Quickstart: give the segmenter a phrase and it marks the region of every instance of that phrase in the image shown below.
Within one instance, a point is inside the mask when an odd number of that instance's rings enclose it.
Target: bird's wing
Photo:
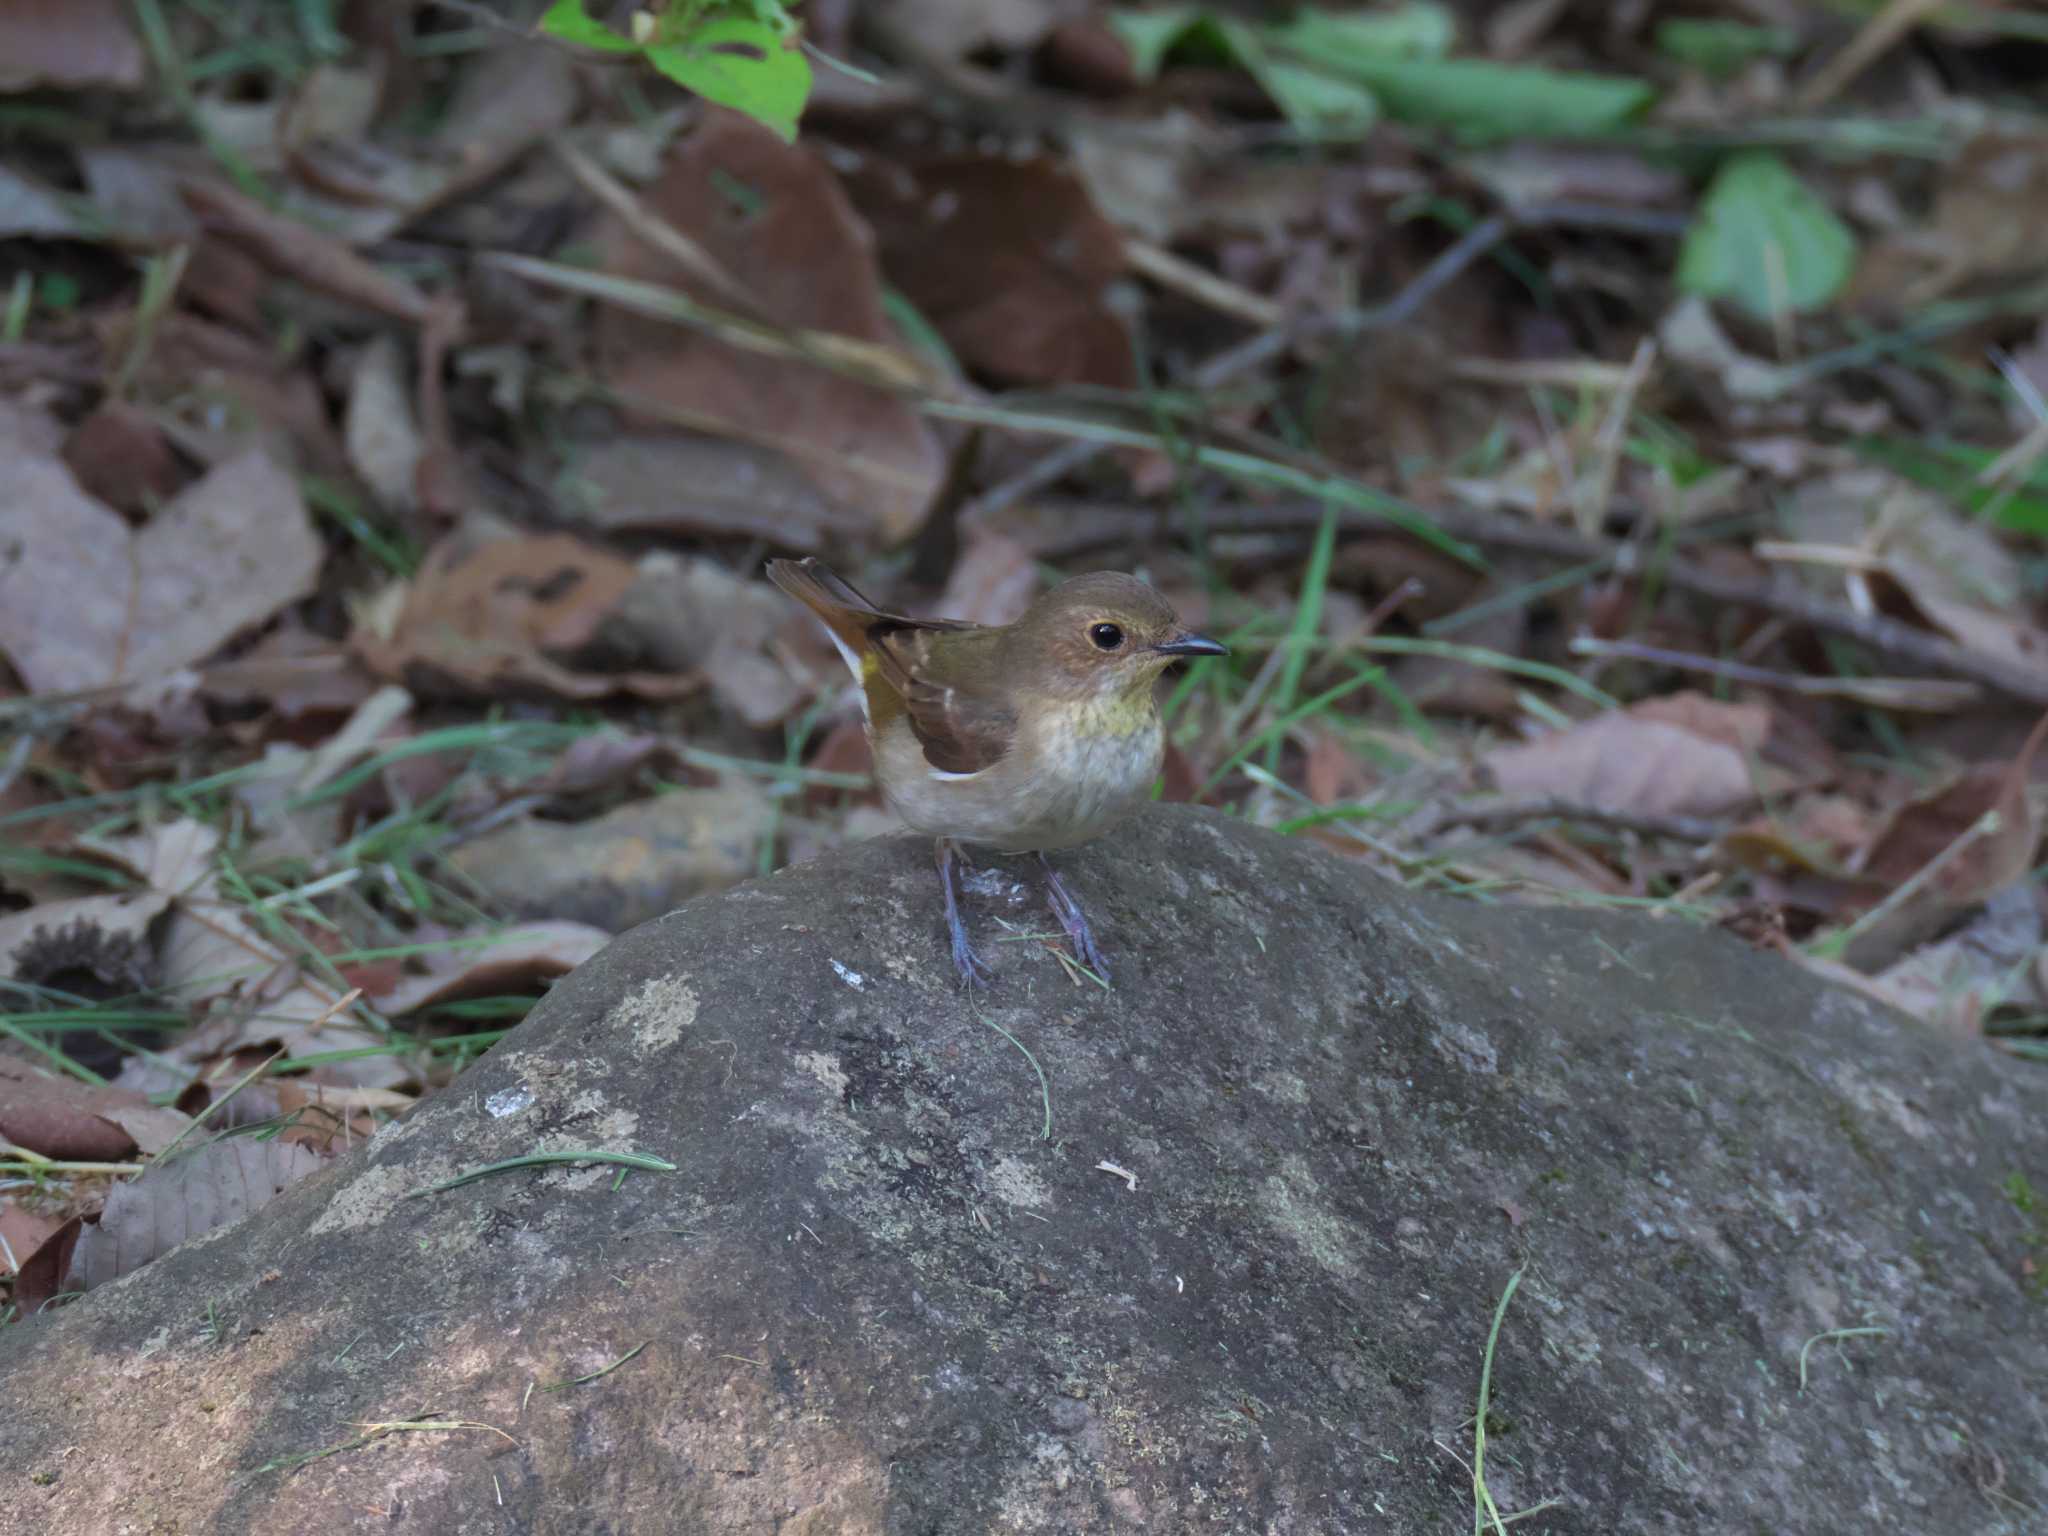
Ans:
[[[883,680],[900,696],[912,730],[932,768],[951,773],[974,773],[993,765],[1009,751],[1017,735],[1016,715],[1006,702],[983,689],[965,688],[948,675],[955,670],[934,654],[934,641],[951,635],[953,648],[993,633],[978,626],[944,621],[901,621],[902,627],[873,626],[870,642]]]
[[[1009,750],[1016,728],[1014,713],[984,690],[960,685],[961,641],[971,648],[992,642],[995,631],[962,621],[914,619],[884,612],[812,557],[799,561],[770,560],[766,572],[775,583],[810,607],[820,618],[863,687],[870,721],[878,730],[899,712],[905,715],[931,766],[944,772],[973,773],[994,763]],[[935,655],[933,643],[941,635],[955,637],[950,650]]]

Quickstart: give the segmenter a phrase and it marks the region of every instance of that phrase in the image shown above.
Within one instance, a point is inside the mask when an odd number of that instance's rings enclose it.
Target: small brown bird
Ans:
[[[1164,735],[1154,684],[1176,658],[1227,654],[1225,646],[1187,630],[1160,594],[1132,576],[1105,572],[1074,577],[1037,599],[1016,622],[1001,627],[885,614],[814,559],[769,561],[769,578],[817,614],[858,682],[877,779],[884,796],[910,826],[934,836],[954,963],[969,986],[989,979],[959,917],[954,867],[961,842],[1041,855],[1050,905],[1081,961],[1108,976],[1082,908],[1042,856],[1102,834],[1148,796],[1162,763]]]

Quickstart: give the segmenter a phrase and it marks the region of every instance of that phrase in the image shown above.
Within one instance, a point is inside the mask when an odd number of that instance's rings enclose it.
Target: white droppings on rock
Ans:
[[[486,1112],[494,1118],[504,1118],[517,1113],[531,1106],[534,1101],[534,1094],[526,1084],[520,1083],[489,1095],[483,1102]]]

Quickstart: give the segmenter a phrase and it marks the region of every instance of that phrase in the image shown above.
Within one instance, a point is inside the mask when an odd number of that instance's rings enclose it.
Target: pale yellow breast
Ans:
[[[1147,696],[1135,710],[1124,700],[1023,711],[1027,724],[1013,750],[994,766],[971,775],[947,775],[931,769],[906,721],[889,722],[874,741],[878,777],[886,797],[908,824],[929,834],[1016,851],[1047,851],[1079,844],[1101,834],[1146,798],[1158,775],[1163,753],[1163,731],[1157,708]]]

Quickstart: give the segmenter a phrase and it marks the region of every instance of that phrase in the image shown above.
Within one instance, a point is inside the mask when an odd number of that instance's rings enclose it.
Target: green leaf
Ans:
[[[1144,12],[1115,11],[1109,14],[1108,23],[1129,49],[1134,72],[1139,80],[1148,81],[1156,77],[1168,53],[1194,29],[1208,23],[1205,15],[1198,7],[1183,6]]]
[[[1242,67],[1250,73],[1284,116],[1305,137],[1324,139],[1360,138],[1378,117],[1378,103],[1368,91],[1319,71],[1273,57],[1257,29],[1198,7],[1178,7],[1160,11],[1112,13],[1109,20],[1130,51],[1135,73],[1143,80],[1155,77],[1168,55],[1201,58]]]
[[[566,42],[611,52],[639,52],[641,47],[633,39],[616,32],[587,14],[583,0],[557,0],[539,20],[540,31]]]
[[[1761,26],[1725,20],[1677,19],[1660,22],[1655,35],[1657,49],[1681,64],[1696,68],[1713,79],[1731,75],[1753,59],[1765,56],[1786,56],[1796,52],[1801,42],[1797,30],[1787,27]]]
[[[1313,139],[1355,139],[1363,136],[1379,116],[1378,102],[1368,91],[1315,70],[1272,57],[1258,33],[1244,23],[1214,18],[1210,21],[1233,58],[1245,68],[1299,133]]]
[[[1439,58],[1448,55],[1456,36],[1456,19],[1444,5],[1418,2],[1388,11],[1335,13],[1304,9],[1285,25],[1268,29],[1272,43],[1309,59],[1321,59],[1335,69],[1346,59],[1380,60],[1416,57]]]
[[[1312,66],[1362,84],[1374,92],[1389,117],[1420,126],[1442,128],[1468,144],[1522,137],[1579,137],[1614,131],[1644,109],[1655,97],[1648,83],[1626,78],[1554,71],[1532,66],[1504,65],[1485,60],[1387,56],[1336,48],[1305,57],[1295,43],[1288,50]]]
[[[1346,140],[1362,138],[1380,116],[1378,101],[1370,91],[1304,66],[1263,56],[1254,61],[1246,60],[1247,67],[1292,126],[1306,138],[1325,140]]]
[[[658,71],[701,96],[754,118],[792,143],[811,84],[811,67],[800,51],[786,47],[773,27],[747,16],[726,16],[698,27],[685,42],[649,48],[646,56]]]
[[[1750,152],[1729,159],[1708,188],[1681,250],[1676,281],[1685,292],[1733,300],[1756,315],[1767,317],[1781,307],[1804,312],[1827,304],[1852,276],[1857,253],[1854,235],[1778,156],[1765,152]]]

